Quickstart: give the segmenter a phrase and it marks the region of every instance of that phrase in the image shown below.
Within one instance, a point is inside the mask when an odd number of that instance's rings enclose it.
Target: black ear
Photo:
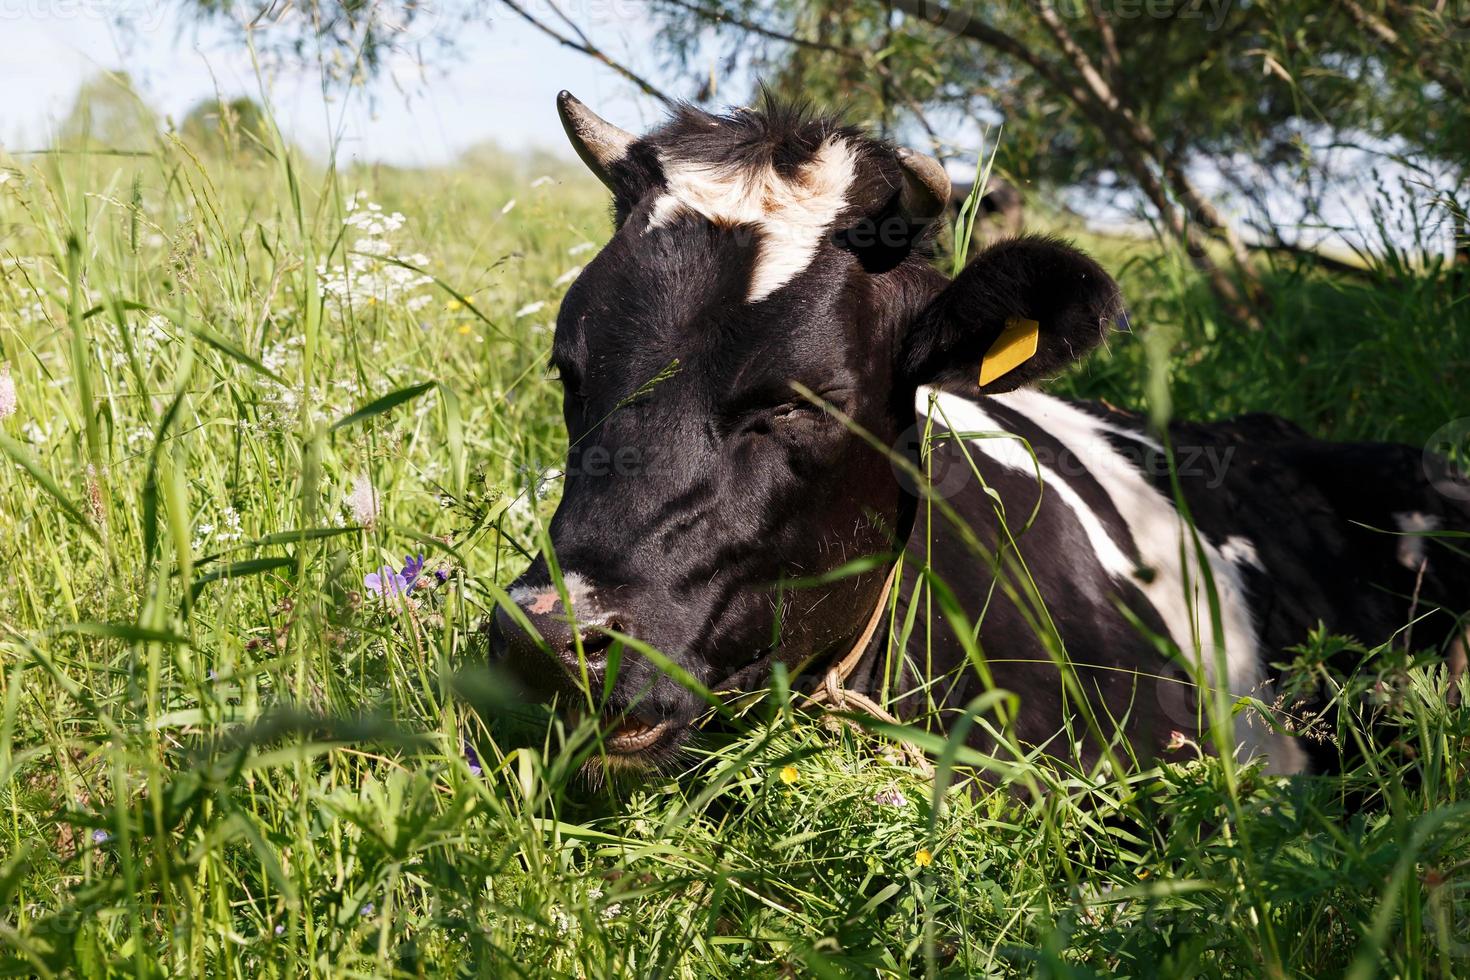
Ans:
[[[1119,287],[1096,262],[1071,246],[1050,238],[1023,237],[1002,241],[984,250],[928,305],[910,327],[902,347],[900,373],[905,382],[915,385],[965,380],[987,394],[1009,391],[1055,375],[1101,343],[1113,322],[1125,323]],[[980,384],[984,364],[985,384]]]

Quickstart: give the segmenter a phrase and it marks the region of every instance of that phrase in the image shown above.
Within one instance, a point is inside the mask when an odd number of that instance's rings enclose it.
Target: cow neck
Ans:
[[[841,657],[832,662],[825,673],[822,686],[811,698],[815,702],[831,701],[835,706],[842,707],[845,697],[849,698],[856,692],[848,691],[843,685],[856,669],[866,653],[886,610],[899,565],[895,563],[890,569],[866,625],[850,649]]]
[[[863,630],[847,653],[828,667],[820,687],[809,696],[809,702],[815,705],[830,704],[830,710],[858,709],[879,720],[896,726],[902,724],[899,719],[882,706],[863,693],[847,688],[845,684],[865,655],[888,606],[888,600],[895,582],[899,565],[895,563],[891,568],[869,619]],[[927,775],[932,775],[933,769],[920,748],[897,734],[897,740],[913,766]]]

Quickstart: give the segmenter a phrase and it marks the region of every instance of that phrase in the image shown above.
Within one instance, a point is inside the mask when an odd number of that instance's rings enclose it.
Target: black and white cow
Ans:
[[[926,595],[910,604],[925,568],[947,585],[972,623],[995,684],[1020,697],[1010,736],[1064,758],[1094,758],[1101,748],[1077,720],[1079,695],[1110,735],[1120,726],[1140,759],[1166,757],[1172,731],[1198,738],[1195,690],[1164,650],[1172,646],[1235,694],[1272,701],[1272,661],[1319,625],[1376,644],[1418,616],[1412,639],[1463,668],[1463,613],[1470,604],[1470,562],[1429,539],[1383,532],[1470,528],[1470,485],[1409,446],[1326,444],[1269,415],[1169,427],[1182,495],[1199,533],[1196,546],[1176,505],[1161,440],[1134,414],[1030,390],[1097,346],[1122,312],[1118,286],[1094,261],[1054,239],[1019,238],[992,244],[951,281],[931,266],[927,231],[948,200],[948,179],[937,163],[826,119],[777,105],[716,116],[687,107],[644,138],[616,129],[564,92],[558,106],[576,151],[612,192],[614,235],[564,296],[552,347],[571,447],[562,498],[548,530],[558,576],[540,555],[517,581],[494,623],[496,653],[537,693],[601,711],[610,763],[653,766],[674,756],[706,704],[667,670],[609,633],[655,648],[710,690],[762,685],[777,660],[796,670],[823,666],[862,636],[898,553],[907,552],[895,602],[845,683],[908,718],[947,718],[985,689],[955,630],[962,627]],[[1310,767],[1312,748],[1259,721],[1236,728],[1243,750],[1285,773]],[[913,495],[883,447],[914,457],[926,429],[941,505]],[[1003,334],[1021,338],[1019,364],[982,386],[976,381]],[[869,555],[885,563],[820,587],[790,588]],[[1070,700],[1055,658],[1063,649],[1076,673]]]

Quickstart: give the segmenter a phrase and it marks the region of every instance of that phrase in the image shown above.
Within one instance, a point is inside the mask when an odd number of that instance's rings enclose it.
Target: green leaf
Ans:
[[[4,433],[0,433],[0,449],[18,465],[25,469],[58,504],[69,519],[75,523],[91,537],[100,541],[100,535],[78,506],[69,499],[54,478],[26,448]]]
[[[258,360],[220,336],[202,327],[195,325],[188,328],[195,336],[218,351],[283,386],[288,386],[286,381]]]
[[[318,540],[361,531],[363,527],[356,525],[348,525],[340,527],[319,527],[275,532],[253,540],[250,545],[256,547],[262,547]]]
[[[437,381],[429,381],[391,392],[363,406],[340,420],[331,427],[334,431],[387,412],[401,404],[417,397],[437,385]]]
[[[195,578],[191,584],[191,597],[196,599],[206,585],[219,579],[235,578],[258,574],[281,568],[294,567],[295,559],[290,557],[276,556],[250,559],[232,563],[205,573]]]
[[[63,627],[56,632],[63,635],[83,635],[102,638],[118,639],[132,642],[145,643],[154,642],[177,645],[190,645],[190,640],[186,637],[165,631],[148,628],[126,623],[94,622],[80,622]]]

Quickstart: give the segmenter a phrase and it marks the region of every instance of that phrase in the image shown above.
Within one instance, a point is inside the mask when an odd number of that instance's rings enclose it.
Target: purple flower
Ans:
[[[423,571],[425,563],[424,556],[420,554],[416,556],[405,556],[405,563],[400,575],[405,584],[405,589],[412,589]]]
[[[481,776],[483,771],[480,759],[472,745],[467,740],[463,744],[464,755],[467,761],[469,770],[472,775],[477,777]]]
[[[440,568],[435,570],[433,574],[438,584],[443,584],[447,582],[451,575],[450,571],[446,568]]]
[[[385,565],[373,573],[367,574],[364,578],[364,586],[370,593],[384,598],[406,594],[410,585],[401,573],[395,571],[391,566]]]
[[[879,805],[900,808],[907,805],[907,798],[899,789],[892,787],[880,791],[874,795],[873,802]]]
[[[91,836],[94,843],[99,844],[103,844],[107,842],[111,839],[111,835],[106,830],[98,829],[93,831]]]

